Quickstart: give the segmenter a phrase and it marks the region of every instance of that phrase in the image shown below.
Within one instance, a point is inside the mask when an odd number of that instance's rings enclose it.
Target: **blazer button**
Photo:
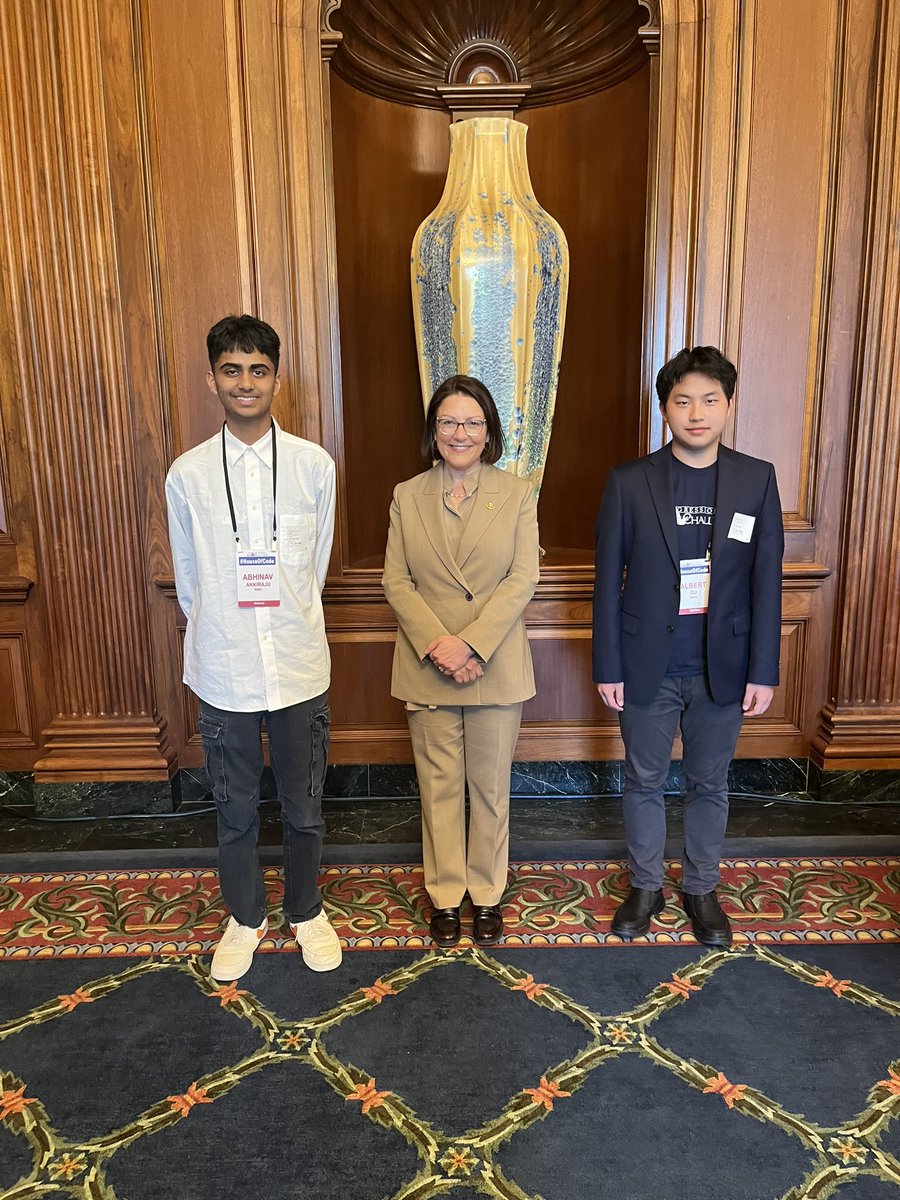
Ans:
[[[670,624],[666,626],[666,631],[670,634],[674,632],[674,626]]]
[[[465,597],[466,601],[473,601],[473,597],[472,593],[468,592],[466,592]]]
[[[680,586],[677,582],[673,586],[673,588],[674,592],[679,593],[680,591]]]

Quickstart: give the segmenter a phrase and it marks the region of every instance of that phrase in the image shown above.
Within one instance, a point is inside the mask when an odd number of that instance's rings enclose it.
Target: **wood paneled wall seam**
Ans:
[[[900,200],[900,2],[882,0],[878,72],[863,308],[854,394],[855,421],[844,520],[844,543],[831,684],[833,697],[823,711],[812,749],[816,758],[826,769],[895,766],[900,756],[900,541],[896,532],[900,526],[900,411],[896,399],[897,368],[900,363],[900,237],[897,232]]]
[[[35,765],[37,781],[166,779],[174,756],[156,710],[127,377],[122,342],[99,55],[98,3],[1,6],[5,77],[17,80],[17,97],[6,96],[1,176],[9,211],[3,228],[9,321],[19,363],[18,383],[28,447],[38,591],[46,614],[52,718],[43,732],[44,752]]]

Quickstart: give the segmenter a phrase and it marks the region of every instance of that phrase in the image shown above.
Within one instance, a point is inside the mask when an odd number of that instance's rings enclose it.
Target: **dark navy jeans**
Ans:
[[[727,773],[741,727],[743,713],[740,703],[723,706],[714,703],[704,675],[665,678],[655,699],[648,705],[629,704],[626,685],[624,709],[620,715],[620,727],[625,746],[624,819],[632,886],[655,891],[662,886],[666,835],[664,791],[676,729],[681,724],[684,778],[684,833],[682,891],[697,895],[712,891],[719,883],[719,863],[728,817]]]
[[[277,785],[283,831],[284,857],[284,913],[294,923],[316,917],[323,905],[317,882],[324,829],[322,799],[327,758],[329,723],[328,694],[272,712],[230,712],[200,701],[200,729],[218,817],[218,859],[220,886],[226,905],[239,923],[258,928],[266,914],[266,900],[258,850],[260,778],[263,767],[261,728],[264,721],[268,734],[270,761]]]

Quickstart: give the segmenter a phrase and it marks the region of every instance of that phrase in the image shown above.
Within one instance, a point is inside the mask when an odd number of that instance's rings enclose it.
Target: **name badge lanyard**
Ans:
[[[276,607],[280,605],[280,589],[277,544],[277,439],[273,420],[271,425],[273,501],[272,546],[269,552],[242,552],[228,470],[224,423],[222,429],[222,449],[224,477],[233,533],[236,545],[237,589],[238,608]]]
[[[224,478],[233,532],[236,544],[240,548],[240,540],[229,477],[225,437],[226,423],[222,425],[222,455]],[[277,490],[277,443],[274,418],[270,426],[272,446],[272,484],[273,508],[272,540],[273,550],[277,542],[277,508],[276,504]]]

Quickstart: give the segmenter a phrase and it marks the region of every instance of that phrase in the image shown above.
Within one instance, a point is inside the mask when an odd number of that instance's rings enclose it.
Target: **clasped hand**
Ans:
[[[432,641],[427,648],[426,653],[438,670],[443,674],[453,678],[455,682],[463,684],[471,682],[483,675],[483,668],[477,660],[471,647],[460,638],[454,635],[442,635]]]

